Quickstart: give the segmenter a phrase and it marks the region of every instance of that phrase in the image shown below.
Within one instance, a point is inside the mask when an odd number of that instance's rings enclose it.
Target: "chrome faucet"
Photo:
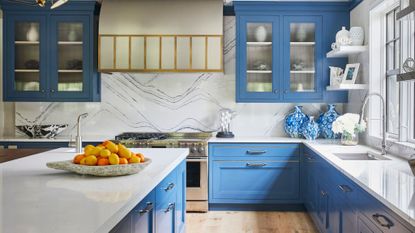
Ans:
[[[370,93],[365,96],[365,97],[361,111],[359,120],[359,124],[361,123],[364,118],[364,111],[366,106],[368,102],[370,97],[374,96],[378,96],[381,99],[383,111],[382,116],[382,140],[382,146],[381,155],[386,155],[386,104],[385,100],[382,95],[381,95],[378,93]]]
[[[77,127],[76,144],[76,153],[81,153],[82,151],[82,145],[81,128],[81,119],[82,119],[88,116],[88,113],[84,113],[80,115],[79,114],[77,121]]]

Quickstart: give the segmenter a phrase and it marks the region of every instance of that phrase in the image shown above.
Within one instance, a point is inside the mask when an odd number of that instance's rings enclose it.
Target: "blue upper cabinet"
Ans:
[[[97,37],[97,18],[99,7],[95,1],[73,1],[53,10],[48,6],[44,8],[13,3],[6,1],[2,4],[4,19],[4,29],[3,80],[3,100],[8,101],[23,101],[52,102],[56,101],[75,102],[100,101],[100,77],[97,71],[97,51],[95,42]]]
[[[330,102],[347,102],[347,92],[328,92],[325,87],[329,85],[329,66],[333,65],[340,66],[346,66],[347,59],[326,59],[326,53],[330,51],[331,43],[335,41],[336,32],[343,26],[349,26],[349,4],[345,2],[312,3],[288,2],[235,2],[235,9],[237,25],[237,36],[236,102]]]

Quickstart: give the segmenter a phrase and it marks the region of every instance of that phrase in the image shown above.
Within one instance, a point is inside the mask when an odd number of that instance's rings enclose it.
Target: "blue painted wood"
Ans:
[[[265,204],[231,204],[227,203],[223,204],[219,203],[220,204],[214,203],[209,203],[209,211],[305,211],[304,205],[302,203],[296,204],[282,204],[284,203],[272,204],[269,203]]]
[[[131,226],[131,233],[153,233],[154,231],[155,213],[155,206],[156,202],[155,197],[155,193],[156,192],[152,191],[132,210],[130,214],[131,216],[132,221]]]
[[[210,154],[215,160],[219,160],[218,156],[219,157],[238,157],[242,160],[255,160],[259,159],[274,160],[290,160],[299,161],[300,149],[300,144],[281,144],[259,143],[227,143],[225,144],[209,144],[209,150]],[[232,160],[237,160],[239,159],[232,158]]]
[[[179,187],[178,184],[177,176],[177,172],[171,172],[166,178],[165,177],[156,188],[156,202],[158,203],[162,203],[164,202],[173,196],[174,198],[176,197],[176,193]]]
[[[177,188],[176,213],[176,217],[175,215],[176,223],[176,232],[180,233],[185,232],[186,214],[186,162],[182,162],[176,170],[177,170]]]
[[[47,7],[28,6],[7,1],[3,1],[1,6],[4,16],[4,22],[5,26],[3,30],[4,38],[3,44],[6,49],[3,55],[3,67],[6,67],[3,72],[3,101],[47,102],[85,102],[100,101],[100,75],[97,71],[97,50],[98,22],[99,5],[94,1],[72,1],[56,9],[52,10]],[[83,36],[84,42],[83,48],[84,90],[81,92],[57,92],[57,60],[58,46],[56,42],[57,32],[57,23],[61,21],[64,22],[82,22],[84,26],[84,32]],[[41,79],[39,91],[29,92],[15,91],[14,76],[14,54],[15,50],[14,35],[14,29],[16,22],[40,22],[40,73]]]
[[[325,54],[331,50],[330,46],[334,39],[336,32],[341,29],[341,26],[348,26],[350,19],[349,12],[350,4],[345,2],[262,2],[248,1],[250,2],[235,2],[234,5],[237,25],[236,30],[237,39],[236,40],[236,102],[262,102],[325,103],[336,103],[347,102],[347,92],[340,92],[326,91],[326,86],[330,84],[329,77],[329,65],[336,65],[344,67],[347,62],[347,59],[327,59]],[[316,91],[311,93],[289,92],[290,64],[289,57],[289,21],[298,22],[302,21],[313,21],[317,25],[316,42],[316,80],[315,78]],[[273,80],[273,92],[264,93],[256,92],[247,93],[246,86],[246,52],[247,48],[246,41],[246,23],[256,21],[269,22],[273,22],[273,72],[272,76]]]

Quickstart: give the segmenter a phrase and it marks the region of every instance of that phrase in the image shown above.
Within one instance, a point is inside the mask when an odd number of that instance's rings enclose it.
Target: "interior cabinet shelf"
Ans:
[[[265,46],[272,45],[272,42],[247,42],[247,45],[256,46]]]
[[[15,72],[20,73],[35,73],[40,71],[37,69],[15,69]]]
[[[58,44],[61,45],[81,45],[84,43],[81,41],[59,41]]]
[[[39,41],[15,41],[15,44],[26,45],[38,45],[39,43]]]
[[[82,70],[58,70],[59,73],[81,73],[84,71]]]
[[[247,73],[254,74],[270,74],[273,72],[270,70],[247,70]]]
[[[315,44],[315,42],[290,42],[290,45],[293,46],[314,46]]]
[[[327,57],[330,58],[338,58],[347,57],[350,55],[354,55],[367,51],[368,47],[366,46],[340,46],[337,50],[333,50],[327,53]]]
[[[313,74],[316,72],[313,70],[293,70],[289,72],[292,74]]]

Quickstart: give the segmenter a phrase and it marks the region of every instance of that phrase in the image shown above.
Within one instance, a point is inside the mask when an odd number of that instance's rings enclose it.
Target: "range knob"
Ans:
[[[199,146],[198,151],[200,154],[203,154],[205,150],[206,149],[202,146]]]
[[[197,148],[195,147],[191,147],[190,150],[191,153],[193,153],[197,152]]]

